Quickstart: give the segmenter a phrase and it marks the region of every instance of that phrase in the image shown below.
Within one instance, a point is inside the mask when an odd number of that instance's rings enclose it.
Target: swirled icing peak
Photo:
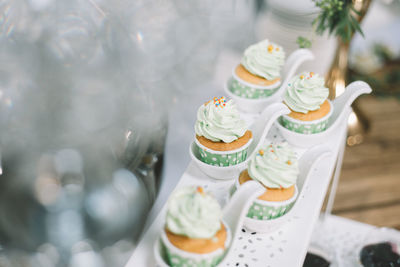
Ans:
[[[248,172],[251,178],[260,182],[265,186],[269,188],[287,188],[295,184],[298,176],[298,161],[295,154],[286,141],[285,143],[279,144],[271,144],[260,149],[250,160],[248,166]]]
[[[168,202],[168,209],[166,219],[166,226],[169,231],[178,235],[183,235],[192,238],[202,238],[211,239],[220,230],[221,226],[222,211],[219,204],[216,199],[207,193],[205,193],[202,187],[196,187],[192,186],[190,187],[185,187],[177,190],[171,197]]]
[[[224,96],[220,98],[216,98],[200,106],[197,113],[197,120],[195,124],[195,131],[197,136],[203,136],[208,139],[215,142],[220,142],[231,143],[244,135],[247,130],[247,126],[244,120],[242,120],[236,106],[232,100],[227,101]]]
[[[285,93],[283,98],[285,103],[294,111],[299,112],[306,114],[309,111],[313,111],[319,109],[321,105],[325,102],[329,94],[329,89],[325,86],[325,82],[324,78],[312,72],[304,72],[292,78]]]
[[[280,73],[285,59],[285,55],[284,51],[282,47],[274,43],[270,42],[267,39],[260,42],[250,46],[246,49],[242,58],[241,63],[245,68],[248,71],[253,74],[264,78],[268,80],[273,80],[277,78],[280,78],[281,74]]]

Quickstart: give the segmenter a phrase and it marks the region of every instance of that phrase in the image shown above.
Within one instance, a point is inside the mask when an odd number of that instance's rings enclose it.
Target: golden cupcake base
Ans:
[[[248,142],[252,137],[252,132],[248,129],[243,136],[234,141],[230,143],[226,143],[221,141],[219,142],[215,142],[208,139],[202,136],[200,136],[196,135],[196,137],[200,144],[201,144],[206,147],[215,151],[229,151],[241,148],[242,147],[248,143]]]
[[[314,111],[309,111],[309,112],[305,114],[300,112],[298,112],[291,110],[291,113],[288,114],[289,117],[299,120],[304,121],[311,121],[320,119],[324,117],[328,114],[329,114],[331,107],[327,99],[325,102],[321,105],[319,109]]]
[[[225,249],[225,244],[227,237],[227,231],[222,222],[221,225],[221,229],[216,233],[214,237],[210,239],[194,238],[190,238],[186,236],[178,235],[171,232],[166,228],[165,229],[166,234],[168,239],[171,243],[171,244],[180,249],[187,252],[202,254],[206,254],[215,251],[220,248]]]
[[[251,84],[262,86],[270,86],[280,81],[280,78],[277,78],[273,80],[268,80],[262,77],[255,75],[254,75],[245,69],[245,67],[241,64],[240,64],[236,67],[235,72],[235,74],[242,80]]]
[[[262,195],[258,197],[259,200],[270,201],[275,201],[275,202],[288,200],[294,196],[295,192],[295,187],[294,185],[288,188],[271,188],[265,187],[267,188],[266,192]],[[242,184],[248,181],[252,180],[252,179],[248,173],[247,169],[243,170],[245,171],[242,171],[239,177],[239,183]]]

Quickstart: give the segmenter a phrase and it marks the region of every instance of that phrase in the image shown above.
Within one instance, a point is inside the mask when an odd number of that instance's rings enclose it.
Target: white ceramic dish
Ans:
[[[296,146],[306,148],[325,143],[331,138],[338,133],[338,131],[341,125],[346,122],[351,112],[351,105],[357,97],[363,94],[369,94],[372,90],[368,84],[362,81],[357,81],[348,85],[344,93],[334,100],[332,102],[334,108],[333,113],[330,119],[326,130],[322,132],[314,134],[303,134],[297,133],[287,129],[281,125],[277,121],[275,124],[284,138],[290,143]]]
[[[313,134],[313,131],[317,131],[320,132],[325,131],[325,126],[327,127],[330,119],[333,113],[334,108],[330,100],[327,100],[328,104],[329,104],[330,108],[329,112],[323,117],[319,119],[308,121],[304,121],[293,118],[288,115],[282,115],[280,119],[278,119],[278,122],[287,129],[289,130],[295,131],[301,134]],[[293,129],[289,129],[289,128],[285,126],[285,124],[290,125]]]
[[[220,248],[210,253],[203,254],[195,253],[184,251],[176,247],[170,242],[164,229],[163,229],[161,233],[161,241],[167,251],[172,254],[182,259],[188,259],[194,262],[198,262],[198,263],[203,261],[202,265],[206,262],[215,260],[215,258],[219,258],[224,257],[225,250],[224,248]],[[224,245],[227,249],[230,246],[232,238],[232,234],[228,225],[223,221],[222,221],[227,233],[227,237],[225,241]],[[164,260],[166,255],[162,252],[160,253],[164,256]]]
[[[247,161],[251,156],[262,144],[269,130],[277,118],[282,115],[290,113],[290,110],[282,103],[274,103],[265,108],[265,109],[257,120],[249,127],[253,134],[253,141],[250,145],[247,154],[248,155],[246,160],[238,164],[230,166],[215,166],[207,164],[203,162],[199,159],[198,151],[195,146],[194,142],[190,145],[189,152],[191,158],[202,171],[209,176],[213,178],[222,180],[233,179],[237,177],[241,170],[243,170],[247,165]]]
[[[238,188],[237,194],[231,198],[227,205],[223,209],[222,216],[222,220],[226,226],[228,231],[230,231],[232,238],[229,245],[226,250],[226,253],[222,261],[218,266],[223,266],[225,261],[229,256],[232,252],[231,248],[237,240],[235,237],[237,236],[241,228],[248,209],[256,197],[266,191],[258,182],[251,181],[248,182],[239,189]],[[154,257],[158,266],[163,267],[169,266],[167,263],[165,254],[160,243],[160,239],[157,238],[155,243],[153,247]],[[202,255],[197,255],[198,257],[202,258]],[[180,251],[183,254],[188,253]],[[187,254],[193,254],[192,252]]]
[[[305,152],[299,161],[299,176],[296,184],[299,192],[299,194],[295,203],[291,210],[284,215],[278,218],[269,220],[259,220],[246,217],[244,220],[244,226],[251,231],[263,233],[267,233],[275,231],[284,225],[292,216],[295,210],[300,208],[304,193],[304,188],[307,188],[308,179],[311,174],[312,169],[317,166],[318,162],[324,158],[332,155],[331,151],[329,147],[324,145],[311,148]]]
[[[285,90],[288,83],[296,71],[299,66],[305,61],[314,59],[314,55],[310,50],[306,49],[298,49],[291,54],[287,59],[284,66],[283,70],[282,75],[283,80],[280,88],[272,95],[268,97],[261,99],[249,99],[237,96],[230,91],[227,87],[227,81],[225,82],[223,87],[226,95],[235,100],[239,109],[245,112],[252,113],[258,113],[264,110],[266,106],[272,103],[276,102],[280,100],[282,95]]]

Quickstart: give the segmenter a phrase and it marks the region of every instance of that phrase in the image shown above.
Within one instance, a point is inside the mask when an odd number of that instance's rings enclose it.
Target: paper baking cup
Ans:
[[[293,196],[289,199],[284,201],[267,201],[258,199],[258,198],[254,200],[253,204],[251,205],[247,214],[248,218],[259,220],[269,220],[277,218],[282,216],[291,210],[297,198],[298,194],[298,189],[295,184],[295,192]],[[230,191],[231,195],[235,192],[240,185],[239,180],[240,179],[236,179],[235,183],[232,187]]]
[[[259,99],[266,98],[272,95],[278,90],[279,86],[274,84],[275,88],[271,89],[261,89],[245,85],[239,81],[232,77],[228,80],[228,84],[227,84],[229,91],[238,96],[241,97],[249,99]]]
[[[271,85],[267,86],[258,85],[252,84],[243,80],[236,75],[236,66],[232,70],[232,77],[228,80],[228,84],[227,84],[229,91],[238,96],[249,99],[259,99],[266,98],[274,94],[278,89],[281,84],[281,80]]]
[[[319,133],[325,131],[328,125],[329,121],[330,118],[333,113],[333,107],[332,103],[328,100],[329,106],[330,104],[330,109],[329,113],[322,118],[317,120],[309,121],[304,121],[296,119],[293,118],[287,115],[284,115],[279,118],[279,123],[284,127],[294,132],[300,133],[303,134],[312,134]]]
[[[235,165],[242,162],[246,160],[247,156],[248,148],[253,139],[254,138],[250,138],[248,142],[243,146],[235,150],[227,151],[217,151],[206,147],[199,142],[197,138],[195,138],[195,146],[199,153],[199,158],[201,161],[210,165],[223,167]]]
[[[161,235],[161,244],[166,256],[168,264],[173,267],[183,267],[187,266],[200,267],[212,267],[217,266],[219,262],[221,262],[225,255],[226,249],[221,248],[214,251],[210,253],[203,254],[188,252],[180,249],[174,246],[169,240],[166,234],[164,229]],[[225,248],[228,248],[231,242],[231,234],[230,230],[224,222],[223,223],[227,232],[227,238],[225,242]]]

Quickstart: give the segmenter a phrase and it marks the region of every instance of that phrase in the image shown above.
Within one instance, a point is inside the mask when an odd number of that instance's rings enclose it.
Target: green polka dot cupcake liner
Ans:
[[[295,195],[290,199],[284,203],[278,202],[274,202],[258,200],[258,199],[253,203],[248,212],[246,216],[249,218],[259,220],[270,220],[278,218],[286,214],[293,206],[297,197],[297,196],[296,192]],[[275,205],[277,203],[280,205]]]
[[[252,138],[243,146],[238,149],[229,151],[216,151],[208,148],[204,146],[195,138],[195,147],[198,151],[199,159],[203,162],[210,165],[223,167],[235,165],[241,163],[247,159],[249,144],[250,145],[253,139]]]
[[[164,230],[161,236],[161,248],[163,252],[166,262],[172,267],[213,267],[218,265],[222,261],[227,251],[222,248],[210,253],[203,254],[195,253],[184,251],[174,246],[168,239]],[[225,248],[229,247],[231,240],[231,235],[230,231],[226,225],[224,224],[227,230],[227,238],[225,244]]]
[[[288,200],[284,201],[266,201],[258,199],[254,200],[253,204],[250,207],[248,211],[246,217],[257,220],[270,220],[278,218],[284,215],[290,211],[296,201],[298,194],[298,190],[295,184],[295,192],[292,198]],[[233,195],[237,189],[239,185],[239,179],[236,179],[235,183],[230,190],[230,194]]]
[[[333,106],[329,100],[330,108],[331,106],[330,111],[327,115],[320,119],[312,121],[303,121],[292,118],[290,116],[286,115],[281,116],[278,120],[281,125],[291,131],[303,134],[314,134],[322,132],[326,130],[327,129],[330,118],[333,112]]]
[[[255,88],[256,87],[246,85],[232,77],[228,80],[228,81],[227,85],[230,92],[240,97],[250,99],[261,99],[269,97],[275,93],[278,89],[280,87],[276,86],[277,87],[269,89],[265,89]]]

